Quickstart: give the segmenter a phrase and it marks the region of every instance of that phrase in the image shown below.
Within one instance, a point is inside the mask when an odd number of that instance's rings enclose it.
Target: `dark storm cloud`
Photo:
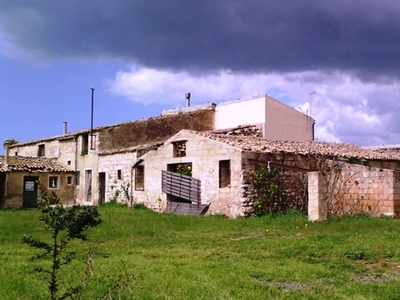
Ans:
[[[19,47],[39,53],[45,58],[95,58],[104,57],[122,59],[135,62],[148,67],[178,70],[189,70],[209,71],[225,69],[241,72],[283,72],[307,70],[339,70],[355,72],[363,76],[396,76],[400,65],[399,53],[400,41],[400,2],[389,0],[303,0],[281,0],[277,1],[255,0],[192,1],[180,0],[124,1],[120,0],[74,1],[20,1],[10,0],[0,2],[0,30],[8,34]]]

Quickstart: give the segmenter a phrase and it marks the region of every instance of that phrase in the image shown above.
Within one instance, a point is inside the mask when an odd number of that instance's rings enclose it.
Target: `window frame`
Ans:
[[[219,178],[219,188],[223,188],[230,187],[231,185],[231,161],[229,160],[220,160],[219,163],[219,174],[218,172]]]
[[[143,165],[139,165],[135,167],[135,191],[144,191],[145,189],[145,166]]]
[[[59,176],[55,175],[49,175],[48,180],[48,188],[51,189],[58,189],[59,187]]]

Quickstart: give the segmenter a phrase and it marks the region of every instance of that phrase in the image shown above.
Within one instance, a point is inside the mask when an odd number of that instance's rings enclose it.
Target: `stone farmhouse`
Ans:
[[[48,160],[59,165],[60,169],[43,168],[44,178],[39,178],[50,190],[51,178],[56,178],[63,201],[86,205],[95,205],[113,200],[130,205],[142,203],[158,211],[224,214],[230,217],[252,214],[252,192],[249,188],[248,173],[262,166],[271,166],[303,172],[308,175],[308,207],[310,220],[320,220],[326,217],[328,209],[332,210],[332,189],[321,167],[321,160],[329,161],[346,190],[334,190],[335,206],[340,208],[339,213],[361,211],[376,215],[398,215],[400,211],[400,156],[398,152],[374,149],[364,149],[356,146],[334,143],[319,143],[314,141],[314,119],[268,96],[245,100],[183,108],[164,112],[156,117],[68,133],[65,125],[62,135],[13,145],[7,152],[8,161],[15,159],[28,159],[31,163],[36,160]],[[21,173],[18,187],[9,184],[15,170],[3,167],[0,178],[1,207],[18,207],[28,204],[9,195],[17,191],[22,192],[33,173],[25,168],[26,173]]]
[[[65,123],[62,135],[21,143],[10,146],[8,157],[52,158],[74,172],[73,188],[74,192],[70,200],[75,204],[95,205],[112,200],[128,203],[132,202],[133,181],[138,168],[133,168],[142,155],[156,148],[182,129],[194,130],[198,132],[222,129],[232,126],[256,125],[261,135],[266,138],[297,140],[313,140],[314,120],[310,117],[266,95],[246,100],[232,101],[216,105],[212,104],[182,108],[163,112],[160,116],[146,119],[99,127],[93,129],[69,133]],[[2,205],[8,207],[16,207],[22,204],[17,201],[6,201]],[[8,189],[3,189],[4,199],[12,192]],[[8,183],[9,173],[6,173],[4,181]]]
[[[200,211],[206,209],[213,214],[224,214],[230,217],[244,216],[252,213],[252,201],[248,173],[260,166],[274,167],[305,172],[308,176],[309,216],[311,220],[320,220],[326,218],[328,209],[327,196],[329,184],[323,177],[320,162],[334,162],[335,175],[339,183],[336,187],[333,211],[340,213],[348,213],[363,212],[375,215],[398,215],[400,211],[400,154],[395,152],[387,153],[366,149],[351,145],[336,143],[326,143],[311,141],[281,141],[267,140],[257,135],[257,131],[251,131],[248,127],[228,131],[198,132],[182,130],[163,143],[160,147],[141,156],[134,167],[132,199],[160,211],[178,211],[186,206],[198,207]],[[178,168],[189,168],[192,177],[173,178]],[[176,198],[187,200],[176,202]],[[338,189],[345,187],[345,191]]]

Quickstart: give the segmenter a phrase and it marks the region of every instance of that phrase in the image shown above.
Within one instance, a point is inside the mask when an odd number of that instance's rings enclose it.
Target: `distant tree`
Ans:
[[[16,144],[18,144],[18,141],[14,139],[8,139],[4,141],[3,146],[4,148],[8,142],[9,146]]]

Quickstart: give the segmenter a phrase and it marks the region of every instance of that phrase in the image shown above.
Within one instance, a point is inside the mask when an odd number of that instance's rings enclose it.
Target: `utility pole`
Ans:
[[[93,120],[94,102],[94,91],[95,89],[92,85],[91,90],[91,121],[90,138],[91,140],[90,145],[90,149],[93,150],[94,150],[93,139]]]

